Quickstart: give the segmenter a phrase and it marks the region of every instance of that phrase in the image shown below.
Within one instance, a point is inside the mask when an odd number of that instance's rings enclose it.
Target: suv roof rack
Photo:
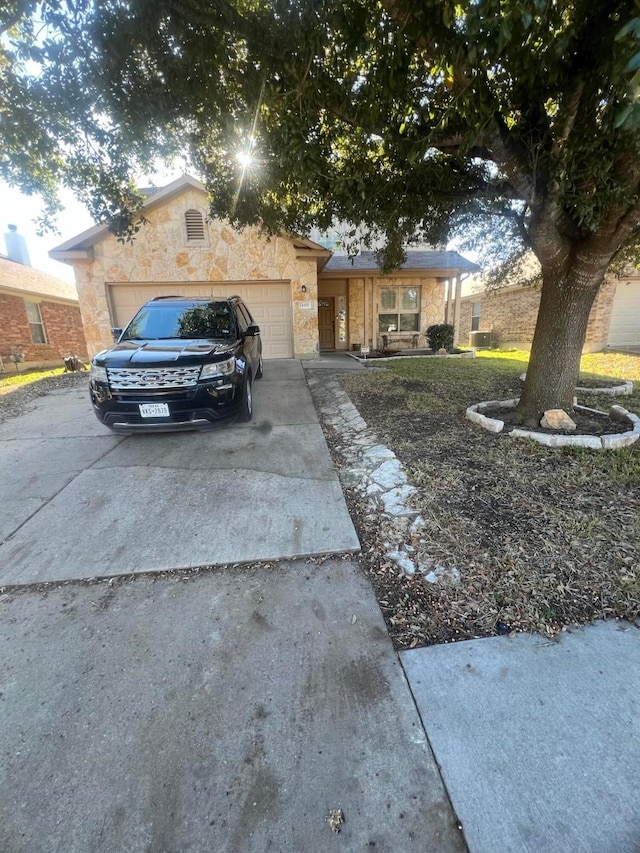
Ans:
[[[176,299],[189,302],[194,301],[200,301],[223,302],[236,298],[240,299],[241,297],[237,296],[223,297],[200,295],[188,296],[175,294],[173,295],[165,295],[153,297],[148,302]]]

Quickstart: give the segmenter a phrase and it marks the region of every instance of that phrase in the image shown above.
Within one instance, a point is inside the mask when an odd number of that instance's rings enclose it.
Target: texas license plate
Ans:
[[[139,407],[141,417],[146,418],[169,417],[169,406],[165,403],[157,403],[155,404],[140,404]]]

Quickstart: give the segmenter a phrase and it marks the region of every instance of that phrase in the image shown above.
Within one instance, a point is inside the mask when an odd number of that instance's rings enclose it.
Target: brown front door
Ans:
[[[334,297],[321,297],[318,301],[318,319],[319,343],[321,351],[335,350],[335,320]]]

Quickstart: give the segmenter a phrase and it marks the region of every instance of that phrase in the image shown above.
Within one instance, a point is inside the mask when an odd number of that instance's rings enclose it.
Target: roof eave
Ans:
[[[107,225],[103,223],[95,225],[49,251],[49,256],[53,259],[67,261],[82,259],[91,259],[92,255],[82,256],[74,253],[88,249],[110,232]],[[147,212],[189,189],[194,189],[206,193],[206,188],[201,182],[189,175],[185,175],[159,190],[146,199],[142,207],[142,212]]]
[[[60,248],[49,251],[49,257],[52,259],[67,263],[72,263],[75,261],[82,260],[89,261],[93,260],[94,254],[92,247],[84,249],[76,249],[62,250],[61,246]]]
[[[385,278],[403,276],[408,276],[428,278],[448,278],[473,272],[480,271],[461,268],[402,268],[391,271],[387,273],[382,273],[378,267],[362,268],[341,268],[324,270],[325,276],[348,277],[355,278],[365,276],[375,276],[381,278]]]

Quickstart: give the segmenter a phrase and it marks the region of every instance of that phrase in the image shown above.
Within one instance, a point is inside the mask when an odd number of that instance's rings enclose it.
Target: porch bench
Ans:
[[[382,350],[385,351],[389,349],[389,343],[394,344],[400,342],[404,343],[406,342],[411,343],[411,348],[415,349],[418,347],[419,337],[419,332],[409,333],[404,334],[400,333],[386,334],[381,334],[382,344]]]

